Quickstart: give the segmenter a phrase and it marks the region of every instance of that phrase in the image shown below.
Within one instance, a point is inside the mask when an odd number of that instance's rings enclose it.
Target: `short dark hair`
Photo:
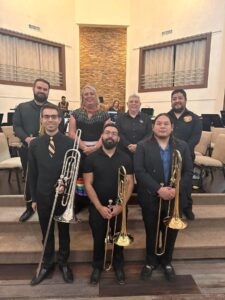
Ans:
[[[159,117],[163,116],[167,117],[170,121],[171,125],[173,125],[173,121],[169,114],[167,113],[161,113],[159,114],[155,117],[154,122],[155,123]]]
[[[59,118],[60,116],[60,109],[58,108],[59,107],[51,103],[46,103],[48,104],[44,104],[41,108],[40,114],[41,112],[41,117],[43,117],[43,113],[44,109],[53,109],[57,111]]]
[[[119,129],[117,125],[114,123],[106,123],[103,128],[103,133],[104,131],[107,127],[113,127],[117,129],[117,130],[119,134]]]
[[[47,84],[50,90],[50,83],[46,80],[42,78],[39,78],[34,81],[34,86],[35,86],[37,82],[43,82]]]
[[[173,95],[179,93],[180,93],[184,96],[185,100],[187,100],[187,96],[185,90],[181,89],[178,89],[174,90],[171,94],[171,99]]]
[[[62,96],[61,99],[66,99],[66,97],[64,96]]]

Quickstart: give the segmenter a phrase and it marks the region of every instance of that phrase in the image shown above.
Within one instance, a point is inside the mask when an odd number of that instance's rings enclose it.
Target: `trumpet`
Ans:
[[[121,230],[120,232],[116,232],[117,224],[117,216],[115,216],[113,231],[114,232],[111,232],[110,227],[111,223],[108,219],[106,234],[105,239],[105,248],[104,263],[104,267],[103,265],[104,270],[109,271],[112,267],[113,260],[114,250],[115,245],[123,247],[128,246],[132,243],[134,239],[131,235],[127,233],[126,224],[127,220],[126,215],[126,203],[125,199],[127,192],[127,175],[126,170],[124,166],[121,166],[118,171],[118,204],[122,205],[122,221]],[[110,244],[112,244],[110,259],[108,263],[107,262],[107,255],[108,249]],[[109,209],[112,205],[113,200],[109,200]]]
[[[182,220],[179,214],[179,196],[180,184],[182,164],[182,158],[180,153],[178,150],[174,150],[173,155],[172,168],[171,173],[170,186],[174,186],[176,189],[175,193],[174,206],[172,216],[170,216],[171,200],[168,201],[167,214],[167,215],[163,220],[164,225],[166,226],[164,236],[160,233],[160,218],[162,207],[162,203],[163,199],[161,197],[159,200],[158,218],[157,223],[156,241],[155,246],[155,253],[157,256],[161,256],[165,253],[167,237],[168,228],[179,230],[184,229],[188,226],[186,222]],[[161,241],[161,246],[160,243],[160,239]],[[163,186],[163,184],[160,185]]]
[[[55,220],[59,222],[70,223],[76,223],[80,222],[74,213],[74,204],[75,186],[77,178],[79,167],[80,160],[79,143],[81,135],[81,131],[79,128],[76,133],[76,136],[73,147],[72,149],[67,150],[64,156],[63,165],[60,177],[58,181],[58,186],[56,190],[55,196],[51,212],[45,237],[43,245],[43,249],[36,273],[36,277],[38,277],[40,272],[43,259],[45,251],[47,244],[49,234],[57,202],[60,194],[59,190],[62,185],[65,188],[63,197],[61,202],[62,206],[67,206],[67,207],[63,214],[59,216],[54,217],[54,221]]]

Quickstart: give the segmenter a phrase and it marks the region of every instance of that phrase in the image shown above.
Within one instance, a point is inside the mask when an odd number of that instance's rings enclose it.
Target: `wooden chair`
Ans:
[[[21,162],[20,157],[12,157],[10,156],[9,147],[7,141],[7,139],[4,133],[0,133],[0,171],[6,170],[9,171],[8,181],[10,184],[12,170],[13,171],[15,171],[16,175],[17,184],[19,193],[21,194],[21,187],[19,178],[19,174],[22,169],[22,165]]]

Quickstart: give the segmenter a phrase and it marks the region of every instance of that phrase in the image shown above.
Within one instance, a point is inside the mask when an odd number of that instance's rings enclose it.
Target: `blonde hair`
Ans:
[[[93,91],[96,97],[96,104],[98,107],[99,103],[99,99],[97,95],[97,92],[95,87],[87,84],[87,85],[84,86],[81,91],[81,106],[82,106],[84,105],[83,100],[83,95],[85,90],[88,89],[92,91],[92,93]]]

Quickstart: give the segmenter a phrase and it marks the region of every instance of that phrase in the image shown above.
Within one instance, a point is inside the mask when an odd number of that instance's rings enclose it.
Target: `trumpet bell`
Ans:
[[[129,234],[124,234],[120,232],[118,233],[116,233],[113,238],[114,239],[114,243],[119,246],[125,247],[130,245],[133,242],[134,238]]]
[[[180,230],[185,229],[188,225],[187,223],[180,218],[178,217],[167,217],[169,218],[165,218],[163,221],[165,225],[172,229],[175,229]]]

